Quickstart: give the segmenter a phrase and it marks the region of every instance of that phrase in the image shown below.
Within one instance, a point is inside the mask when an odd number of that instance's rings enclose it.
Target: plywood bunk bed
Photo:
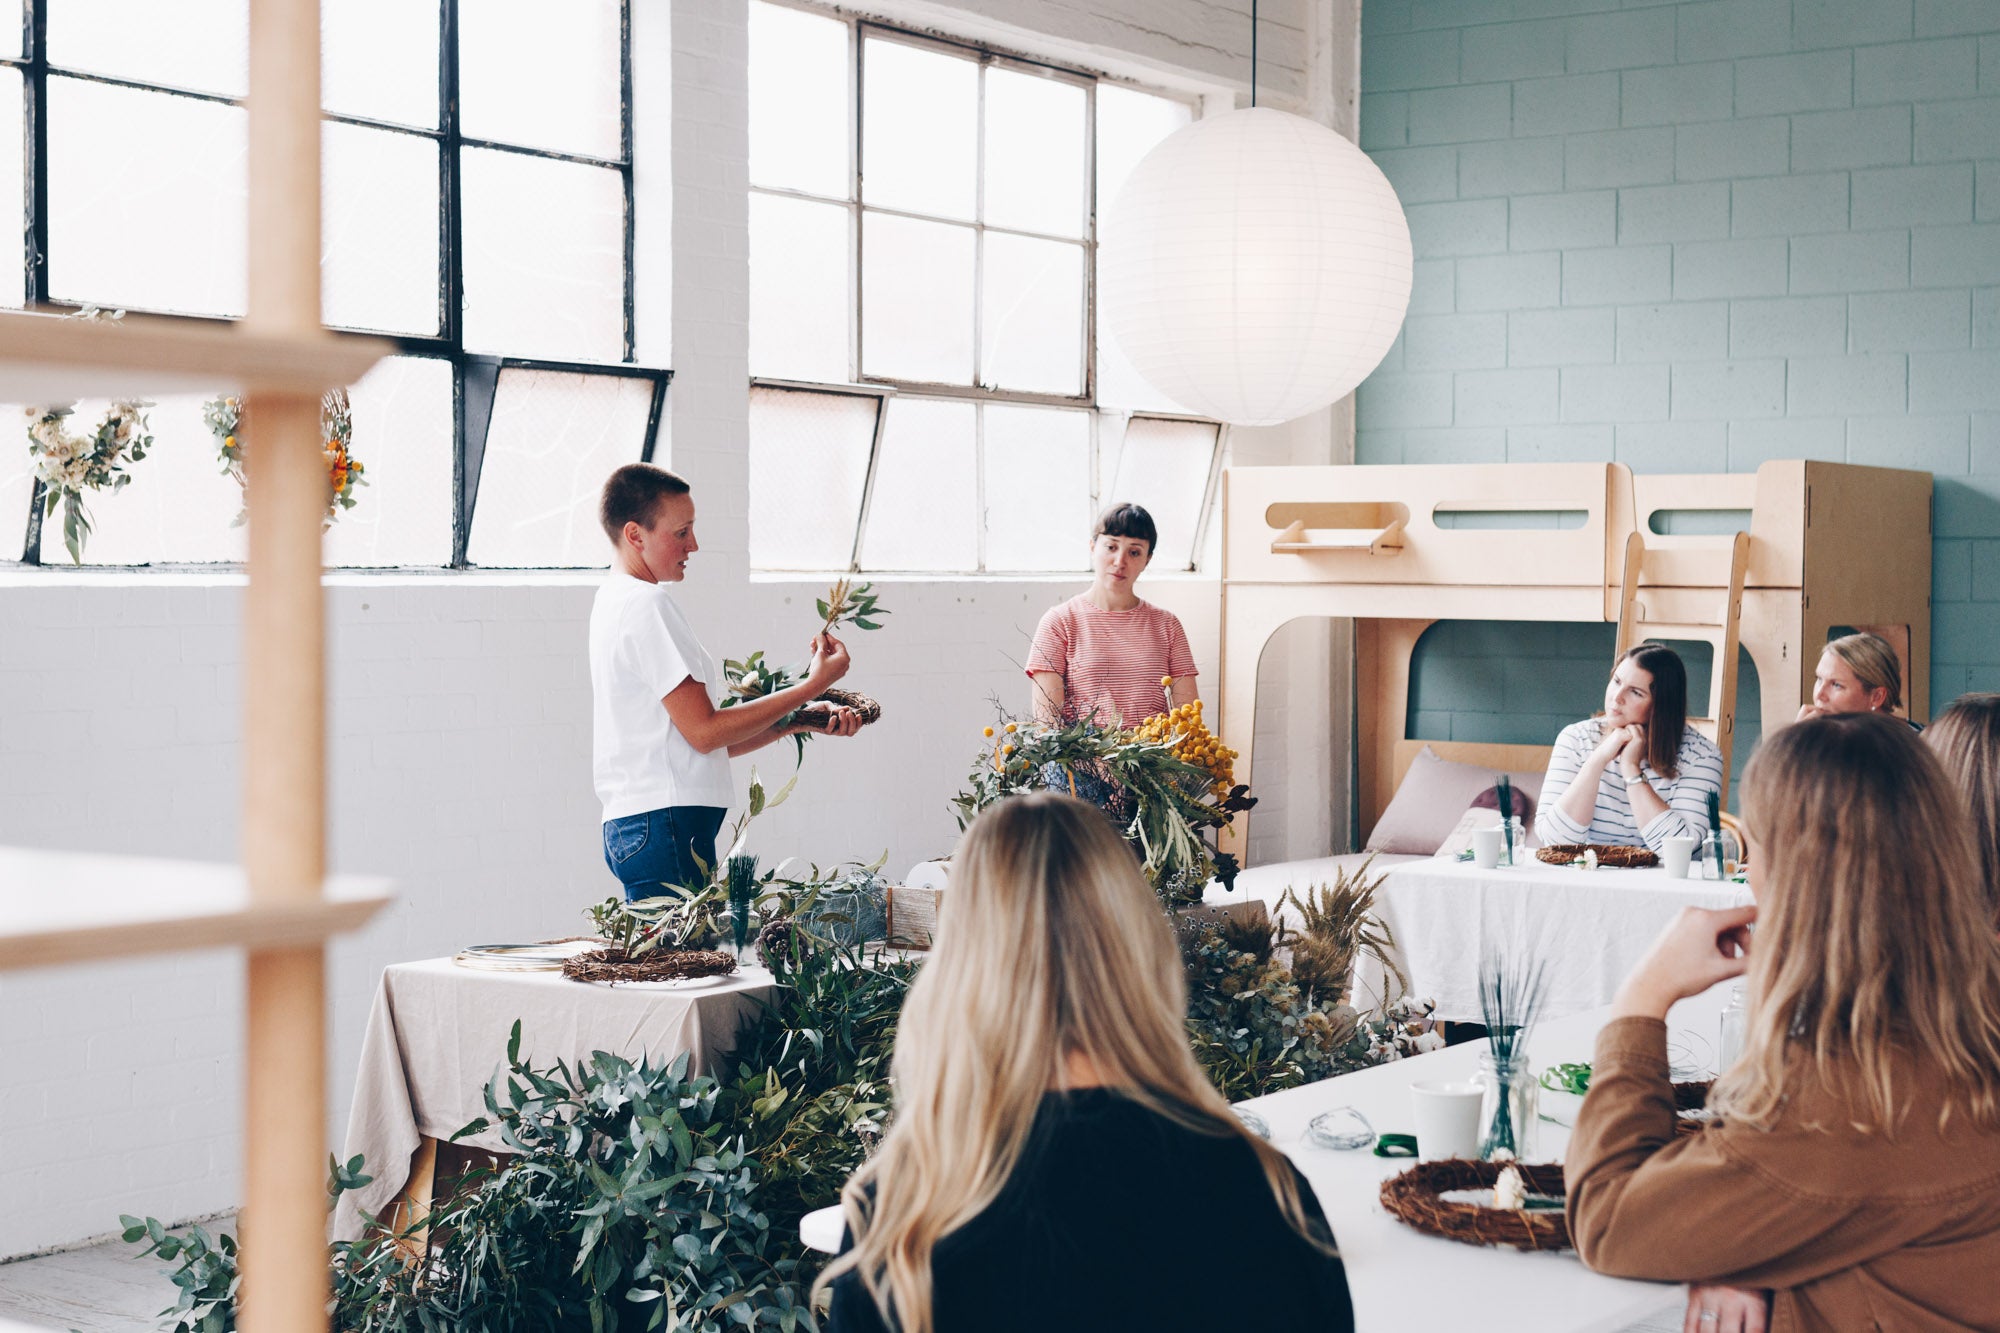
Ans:
[[[1931,556],[1930,473],[1796,460],[1766,462],[1754,474],[1636,475],[1618,463],[1231,468],[1224,476],[1219,730],[1252,772],[1259,659],[1275,631],[1295,618],[1338,617],[1355,620],[1359,833],[1372,829],[1423,744],[1405,736],[1413,649],[1426,629],[1441,619],[1617,623],[1619,647],[1648,639],[1705,641],[1716,649],[1704,729],[1732,761],[1738,643],[1756,666],[1764,726],[1787,722],[1810,693],[1820,649],[1837,626],[1871,630],[1890,640],[1903,660],[1906,714],[1928,720]],[[1496,769],[1546,765],[1547,748],[1430,741],[1439,757]]]

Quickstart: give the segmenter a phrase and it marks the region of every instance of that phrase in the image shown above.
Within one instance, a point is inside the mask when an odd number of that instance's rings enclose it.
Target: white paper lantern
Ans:
[[[1348,140],[1316,122],[1267,108],[1251,108],[1196,121],[1162,141],[1136,166],[1103,221],[1098,278],[1104,316],[1121,350],[1149,384],[1193,413],[1245,425],[1272,425],[1299,417],[1345,396],[1378,365],[1400,330],[1412,283],[1412,250],[1407,222],[1392,186],[1372,161]]]

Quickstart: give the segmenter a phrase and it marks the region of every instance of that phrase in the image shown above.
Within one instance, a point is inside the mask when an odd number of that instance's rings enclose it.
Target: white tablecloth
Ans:
[[[1273,1143],[1288,1154],[1310,1182],[1331,1224],[1345,1263],[1359,1333],[1476,1329],[1483,1333],[1590,1333],[1620,1329],[1683,1300],[1681,1287],[1611,1278],[1588,1271],[1572,1252],[1536,1253],[1468,1245],[1420,1233],[1391,1216],[1379,1203],[1379,1184],[1412,1164],[1406,1159],[1379,1159],[1366,1150],[1340,1152],[1317,1147],[1304,1137],[1307,1124],[1316,1114],[1346,1105],[1360,1111],[1378,1132],[1415,1132],[1408,1086],[1412,1081],[1472,1078],[1486,1044],[1477,1041],[1242,1103],[1269,1122]],[[1590,1060],[1596,1033],[1608,1017],[1602,1009],[1547,1023],[1530,1034],[1529,1051],[1536,1072],[1558,1062]],[[1713,1050],[1728,984],[1676,1006],[1669,1016],[1670,1047]],[[1535,1161],[1560,1161],[1569,1130],[1544,1119]]]
[[[1411,994],[1436,1000],[1438,1017],[1450,1021],[1479,1021],[1478,966],[1483,950],[1492,947],[1516,959],[1540,959],[1546,963],[1549,986],[1544,1017],[1553,1019],[1607,1005],[1624,977],[1683,905],[1716,908],[1749,902],[1748,889],[1733,882],[1669,878],[1663,869],[1584,871],[1535,862],[1483,871],[1469,862],[1424,858],[1391,866],[1377,895],[1376,913],[1393,934]],[[1365,959],[1357,966],[1355,1000],[1364,1009],[1377,1004],[1383,981],[1381,968]]]
[[[379,1214],[402,1191],[421,1135],[443,1140],[486,1113],[482,1089],[504,1067],[510,1029],[517,1018],[522,1022],[521,1057],[539,1067],[563,1059],[573,1063],[599,1050],[662,1063],[689,1052],[694,1071],[702,1071],[730,1049],[743,1023],[774,984],[768,970],[752,967],[714,988],[668,990],[584,984],[552,972],[506,973],[462,968],[446,958],[390,966],[383,974],[366,1030],[342,1160],[362,1153],[371,1184],[341,1196],[333,1224],[337,1240],[359,1235],[359,1213]],[[460,1142],[494,1151],[506,1146],[491,1128]]]

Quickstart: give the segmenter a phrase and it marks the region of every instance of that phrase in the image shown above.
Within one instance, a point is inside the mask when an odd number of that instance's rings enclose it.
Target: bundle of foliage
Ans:
[[[766,927],[762,952],[779,985],[758,1015],[740,1034],[721,1075],[722,1089],[717,1114],[727,1120],[760,1166],[760,1204],[779,1221],[779,1245],[797,1246],[796,1223],[805,1213],[836,1203],[842,1184],[878,1142],[891,1108],[889,1069],[900,1009],[920,965],[917,960],[867,955],[859,945],[840,943],[795,918]],[[802,1249],[784,1251],[806,1260]]]
[[[344,1333],[431,1333],[468,1328],[497,1333],[642,1330],[817,1329],[807,1301],[810,1276],[786,1250],[796,1244],[796,1215],[774,1222],[757,1196],[759,1174],[712,1078],[688,1076],[686,1056],[666,1066],[596,1052],[588,1061],[536,1070],[520,1061],[518,1022],[508,1048],[508,1071],[485,1089],[489,1115],[465,1127],[456,1138],[496,1126],[512,1157],[468,1173],[428,1216],[428,1249],[421,1263],[410,1262],[417,1236],[369,1221],[360,1239],[332,1245],[333,1323]],[[128,1219],[127,1240],[147,1240],[147,1251],[181,1263],[173,1277],[184,1293],[173,1328],[191,1333],[230,1333],[237,1277],[234,1241],[224,1236],[218,1249],[197,1231],[185,1240],[168,1235],[155,1219]],[[359,1157],[334,1167],[331,1189],[336,1194],[368,1183]]]
[[[1404,999],[1365,1015],[1336,994],[1327,995],[1302,984],[1275,951],[1269,925],[1185,919],[1178,925],[1189,992],[1188,1030],[1195,1054],[1215,1086],[1232,1102],[1292,1088],[1443,1045],[1442,1038],[1432,1030],[1429,1002]]]
[[[1236,812],[1254,804],[1246,786],[1219,787],[1210,770],[1178,755],[1175,739],[1144,739],[1135,732],[1085,719],[1055,726],[1007,721],[984,730],[989,743],[972,765],[967,787],[952,799],[961,830],[989,805],[1008,796],[1067,783],[1073,794],[1096,784],[1107,784],[1118,797],[1105,808],[1140,854],[1148,880],[1170,907],[1198,901],[1210,877],[1233,882],[1236,857],[1217,850],[1212,839]]]
[[[742,659],[726,659],[722,667],[728,693],[720,706],[726,708],[740,702],[760,698],[794,686],[804,680],[810,665],[803,663],[779,668],[769,665],[761,649]],[[847,623],[862,631],[880,629],[879,618],[891,613],[879,607],[879,595],[874,593],[871,584],[854,585],[843,577],[815,602],[823,623],[815,636]],[[792,735],[802,761],[807,734],[802,732]],[[791,725],[797,717],[797,711],[782,719],[780,725]]]
[[[1282,941],[1291,945],[1291,970],[1312,995],[1344,1001],[1349,998],[1355,961],[1364,954],[1374,959],[1402,990],[1408,983],[1393,955],[1395,944],[1391,930],[1374,913],[1376,894],[1386,876],[1369,874],[1373,856],[1356,868],[1337,871],[1331,883],[1307,886],[1303,893],[1289,886],[1280,900],[1280,910],[1288,903],[1298,911],[1304,928],[1300,933],[1286,932]]]

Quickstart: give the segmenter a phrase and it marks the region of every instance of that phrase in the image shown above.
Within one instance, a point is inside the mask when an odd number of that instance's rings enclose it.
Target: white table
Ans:
[[[342,1160],[362,1153],[371,1184],[342,1195],[333,1220],[336,1240],[359,1236],[359,1211],[377,1215],[400,1196],[411,1179],[412,1157],[427,1140],[446,1140],[469,1122],[486,1115],[483,1086],[505,1067],[510,1028],[522,1021],[521,1058],[540,1067],[561,1059],[574,1063],[601,1049],[635,1060],[644,1055],[662,1063],[689,1053],[692,1073],[706,1069],[732,1046],[740,1029],[774,985],[769,971],[752,966],[714,986],[689,990],[574,982],[555,972],[491,972],[462,967],[442,958],[391,966],[383,972],[365,1034]],[[506,1150],[498,1132],[491,1128],[459,1142],[492,1151]]]
[[[1439,1019],[1479,1022],[1478,983],[1481,952],[1492,948],[1514,959],[1546,959],[1549,985],[1544,1016],[1550,1020],[1608,1005],[1618,985],[1682,906],[1718,908],[1750,902],[1747,887],[1727,881],[1670,878],[1663,869],[1572,869],[1530,860],[1521,865],[1484,870],[1469,863],[1427,857],[1389,867],[1376,898],[1376,914],[1392,932],[1412,995],[1436,1000]],[[1383,984],[1382,968],[1365,958],[1357,963],[1355,999],[1363,1009],[1376,1006]]]
[[[1479,1329],[1481,1333],[1583,1333],[1623,1329],[1684,1299],[1679,1286],[1610,1278],[1587,1270],[1571,1251],[1553,1253],[1477,1247],[1420,1233],[1389,1214],[1379,1203],[1380,1182],[1412,1165],[1408,1159],[1377,1158],[1368,1150],[1339,1152],[1318,1147],[1305,1138],[1307,1124],[1316,1114],[1346,1105],[1360,1111],[1378,1132],[1414,1132],[1409,1084],[1415,1081],[1471,1078],[1485,1043],[1469,1043],[1242,1103],[1270,1123],[1273,1143],[1290,1156],[1311,1184],[1335,1233],[1344,1261],[1359,1333],[1403,1333],[1407,1330]],[[1602,1009],[1545,1023],[1530,1034],[1530,1057],[1537,1072],[1557,1062],[1590,1061],[1596,1033],[1608,1017]],[[1729,984],[1677,1005],[1669,1016],[1670,1047],[1713,1048]],[[1544,1119],[1534,1161],[1560,1161],[1569,1130]]]

